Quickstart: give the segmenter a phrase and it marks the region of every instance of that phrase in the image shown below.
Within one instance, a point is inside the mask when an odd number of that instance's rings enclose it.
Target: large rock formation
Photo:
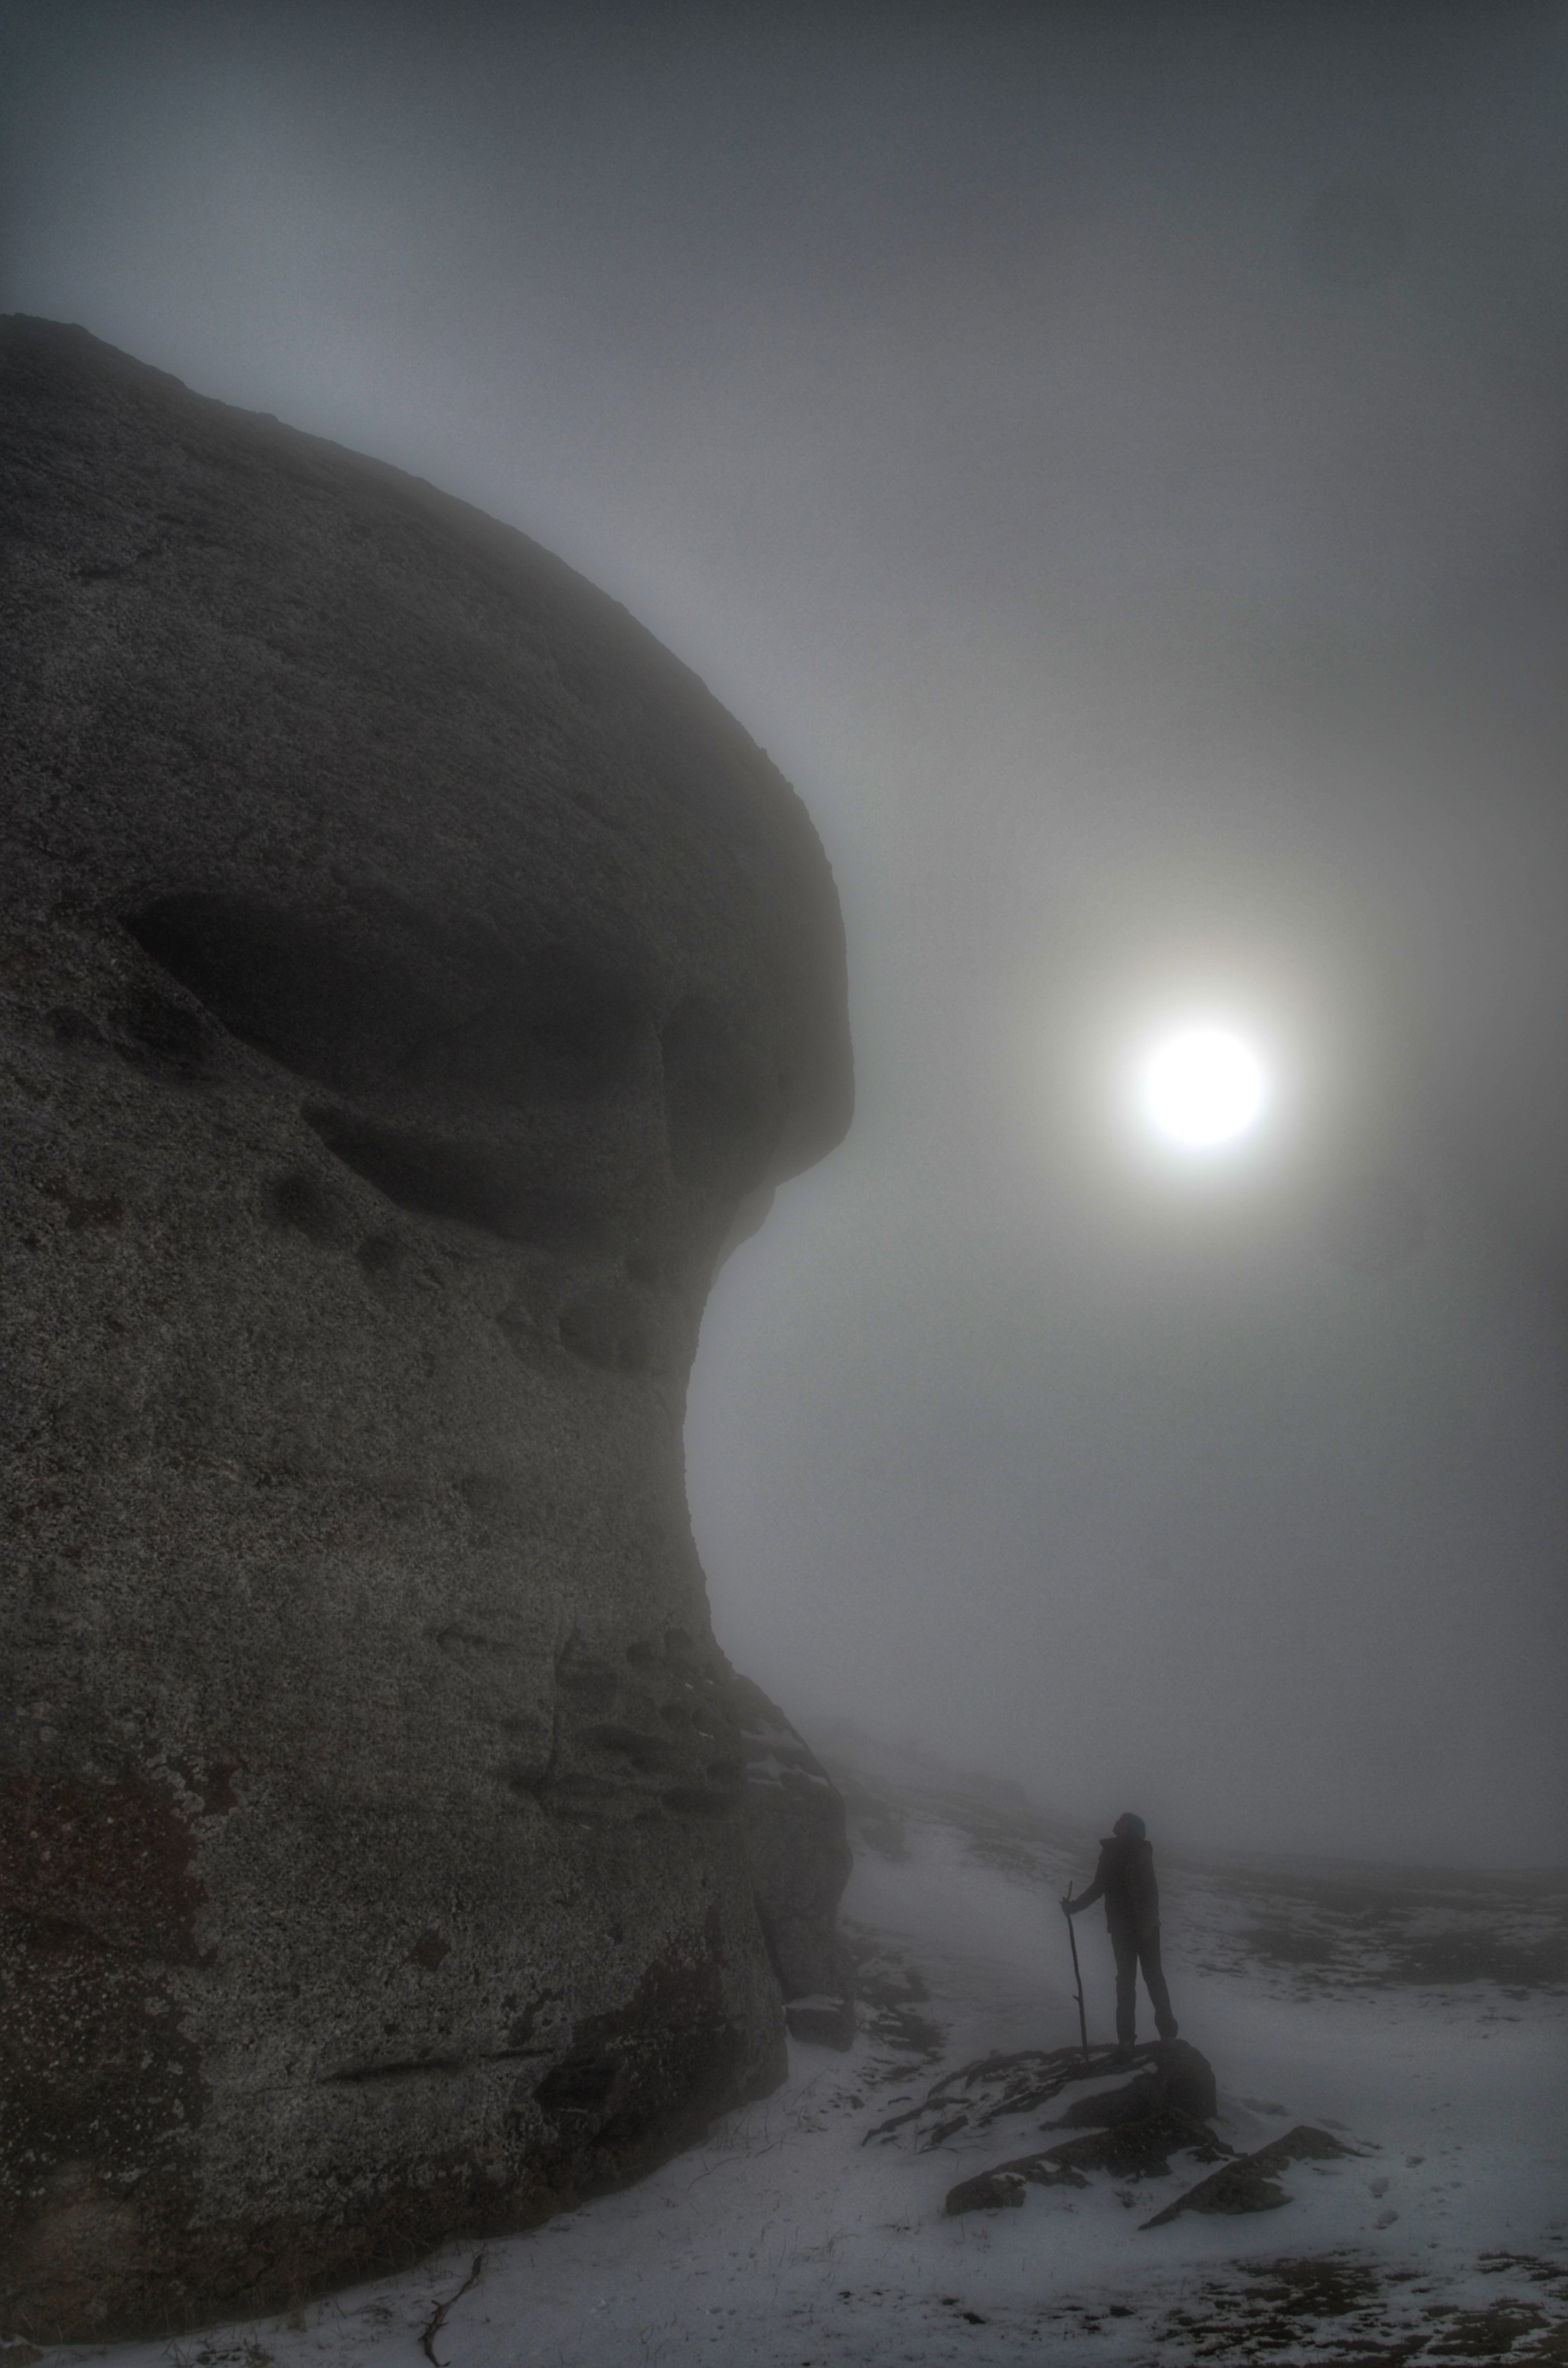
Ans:
[[[698,683],[622,612],[528,541],[395,472],[193,394],[74,330],[16,319],[0,329],[0,472],[10,553],[3,609],[3,1371],[7,1480],[0,1747],[0,2294],[7,2328],[70,2339],[263,2307],[472,2225],[512,2223],[639,2167],[780,2066],[780,2006],[752,1901],[737,1724],[689,1532],[680,1457],[684,1382],[712,1267],[729,1232],[843,1132],[849,1094],[839,920],[821,849],[788,785]]]

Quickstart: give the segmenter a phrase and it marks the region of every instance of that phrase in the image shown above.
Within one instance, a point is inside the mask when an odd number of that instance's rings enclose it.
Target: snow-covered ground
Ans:
[[[1182,2027],[1219,2072],[1223,2136],[1246,2149],[1303,2121],[1334,2130],[1359,2154],[1287,2171],[1288,2205],[1242,2218],[1185,2216],[1156,2231],[1140,2225],[1203,2172],[1177,2157],[1164,2179],[1029,2190],[1022,2208],[946,2217],[946,2192],[971,2173],[1046,2145],[1040,2111],[925,2146],[919,2119],[881,2139],[869,2135],[954,2066],[994,2051],[1061,2046],[1077,2036],[1059,1891],[1091,1864],[1092,1839],[1052,1830],[1011,1793],[867,1755],[852,1762],[835,1765],[851,1796],[858,1849],[846,1912],[864,1964],[865,2027],[852,2055],[793,2044],[789,2084],[644,2181],[522,2237],[451,2248],[416,2271],[345,2293],[289,2317],[184,2340],[62,2356],[137,2368],[636,2368],[690,2361],[774,2368],[929,2368],[953,2362],[1568,2362],[1568,2013],[1564,1884],[1529,1875],[1466,1877],[1255,1861],[1163,1866],[1168,1969]],[[1093,2039],[1109,2037],[1109,1949],[1095,1913],[1079,1926]]]

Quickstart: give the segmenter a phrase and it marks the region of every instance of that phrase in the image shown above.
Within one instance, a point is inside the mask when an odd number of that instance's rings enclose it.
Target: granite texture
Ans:
[[[381,465],[200,397],[72,328],[0,322],[0,1345],[6,1462],[0,1646],[0,2325],[34,2339],[89,2339],[262,2309],[410,2255],[460,2228],[516,2225],[641,2168],[781,2069],[781,1999],[754,1909],[737,1716],[688,1528],[680,1448],[685,1382],[709,1281],[727,1236],[843,1133],[850,1097],[840,919],[826,863],[793,792],[700,684],[622,611],[526,538]]]
[[[852,2045],[857,2028],[854,1962],[837,1927],[838,1907],[853,1863],[844,1801],[814,1754],[782,1710],[752,1681],[737,1676],[733,1693],[739,1713],[756,1904],[768,1952],[785,2001],[788,2028],[795,2037],[843,2049]]]

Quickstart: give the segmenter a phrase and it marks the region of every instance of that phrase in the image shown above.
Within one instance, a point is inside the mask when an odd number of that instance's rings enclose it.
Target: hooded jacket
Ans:
[[[1087,1907],[1104,1896],[1108,1925],[1112,1933],[1140,1941],[1152,1938],[1159,1929],[1159,1900],[1151,1844],[1146,1839],[1112,1836],[1102,1839],[1094,1882],[1089,1890],[1073,1903],[1074,1910]]]

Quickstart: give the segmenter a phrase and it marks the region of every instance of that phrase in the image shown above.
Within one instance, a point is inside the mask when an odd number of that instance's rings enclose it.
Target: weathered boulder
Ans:
[[[1278,2174],[1300,2160],[1319,2162],[1351,2157],[1358,2150],[1344,2145],[1327,2132],[1307,2124],[1299,2124],[1254,2153],[1233,2157],[1142,2225],[1146,2230],[1164,2226],[1187,2213],[1238,2215],[1278,2208],[1291,2201],[1288,2192],[1278,2184]]]
[[[950,2214],[1021,2203],[1023,2183],[1085,2186],[1087,2172],[1107,2172],[1126,2180],[1166,2176],[1172,2154],[1187,2153],[1204,2162],[1228,2157],[1233,2149],[1204,2125],[1164,2107],[1102,2129],[1005,2162],[971,2178],[949,2192],[944,2209]]]
[[[852,2044],[856,2031],[854,1967],[836,1924],[838,1904],[853,1864],[844,1801],[808,1745],[781,1711],[752,1680],[738,1677],[733,1683],[743,1748],[756,1905],[769,1954],[787,2006],[787,2021],[794,2037],[844,2049]]]
[[[1131,2063],[1147,2067],[1131,2079],[1076,2100],[1054,2123],[1034,2123],[1035,2127],[1115,2127],[1170,2113],[1187,2123],[1203,2123],[1218,2112],[1213,2069],[1199,2050],[1180,2040],[1146,2043],[1130,2052],[1105,2044],[1086,2051],[1080,2046],[997,2054],[965,2064],[944,2075],[925,2096],[871,2127],[865,2141],[890,2142],[903,2130],[923,2149],[941,2145],[963,2130],[977,2131],[1017,2117],[1033,2117],[1069,2087],[1104,2078]]]
[[[728,1234],[844,1131],[848,1085],[840,923],[826,864],[793,793],[703,687],[619,609],[526,539],[390,469],[212,403],[71,329],[16,319],[0,325],[0,473],[9,551],[0,613],[0,1092],[7,1565],[0,1621],[0,2320],[37,2338],[86,2338],[263,2307],[415,2251],[461,2226],[512,2224],[638,2169],[781,2068],[780,1999],[754,1907],[738,1723],[688,1527],[680,1453],[684,1383],[711,1271]]]
[[[1062,2126],[1115,2127],[1166,2108],[1196,2122],[1211,2121],[1218,2113],[1217,2082],[1211,2065],[1198,2048],[1178,2038],[1148,2044],[1144,2051],[1151,2067],[1125,2084],[1074,2101],[1060,2117]]]

